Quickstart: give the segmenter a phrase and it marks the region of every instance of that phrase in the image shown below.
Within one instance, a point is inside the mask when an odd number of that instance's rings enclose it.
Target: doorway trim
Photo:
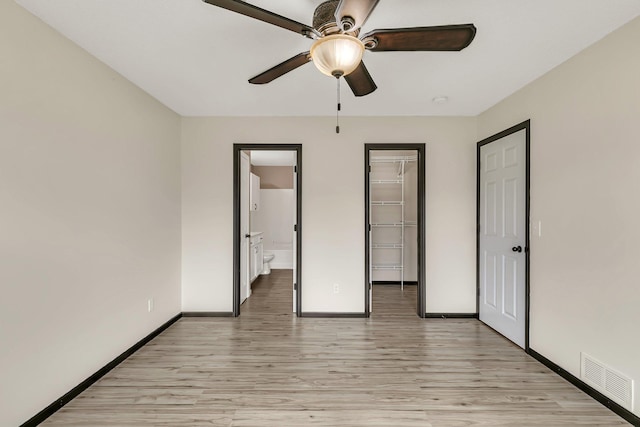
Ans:
[[[241,283],[240,276],[240,252],[241,248],[240,233],[240,152],[256,150],[273,151],[296,151],[296,156],[296,235],[296,274],[294,278],[294,287],[296,291],[296,316],[301,317],[302,313],[301,258],[302,212],[302,144],[282,144],[234,143],[233,148],[233,317],[240,316],[240,287]]]
[[[503,131],[482,140],[477,143],[477,163],[476,168],[477,174],[476,178],[477,182],[476,193],[477,196],[476,205],[476,312],[479,317],[480,311],[480,190],[480,171],[481,147],[506,137],[522,130],[525,130],[525,199],[525,345],[524,349],[527,354],[530,350],[529,341],[530,315],[530,205],[530,120],[526,120]]]
[[[417,190],[418,194],[417,209],[417,233],[418,239],[417,252],[417,267],[418,271],[417,278],[417,315],[421,318],[426,318],[426,271],[425,267],[426,261],[426,202],[425,155],[426,151],[424,143],[370,143],[365,145],[364,156],[365,216],[365,279],[364,283],[365,311],[365,317],[370,317],[371,311],[369,295],[371,291],[370,268],[371,264],[369,247],[371,243],[370,234],[371,229],[370,220],[370,185],[369,181],[370,165],[370,152],[377,150],[415,150],[418,154],[418,181]]]

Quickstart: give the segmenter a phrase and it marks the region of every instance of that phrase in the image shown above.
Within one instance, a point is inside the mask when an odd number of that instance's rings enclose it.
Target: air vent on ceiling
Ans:
[[[612,400],[630,411],[633,411],[633,380],[613,369],[589,355],[581,352],[581,378],[588,384]]]

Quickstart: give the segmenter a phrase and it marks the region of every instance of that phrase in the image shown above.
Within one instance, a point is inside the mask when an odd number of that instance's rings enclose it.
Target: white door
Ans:
[[[373,233],[371,224],[372,222],[372,210],[371,199],[372,195],[371,174],[371,153],[369,153],[369,161],[367,167],[367,183],[369,191],[369,216],[367,220],[368,222],[369,246],[365,249],[369,252],[367,254],[369,261],[369,278],[367,286],[368,295],[364,295],[366,299],[368,296],[369,314],[373,313],[372,312],[372,302],[373,284],[372,286],[373,278]]]
[[[293,192],[294,196],[293,209],[294,210],[293,214],[294,224],[293,228],[292,245],[293,269],[293,303],[293,312],[296,313],[297,292],[296,288],[297,286],[296,282],[297,278],[297,221],[298,223],[297,212],[297,166],[294,166],[293,181]],[[294,152],[294,161],[297,165],[297,152]]]
[[[526,223],[526,131],[524,129],[480,147],[480,203],[479,282],[480,292],[479,319],[521,347],[525,348],[526,292]]]
[[[240,303],[244,302],[249,295],[250,279],[249,281],[250,269],[250,242],[249,238],[250,230],[249,218],[250,204],[250,160],[248,155],[241,151],[240,192],[240,284]]]

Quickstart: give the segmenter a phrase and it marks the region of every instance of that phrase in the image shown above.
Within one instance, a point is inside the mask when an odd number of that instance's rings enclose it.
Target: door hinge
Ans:
[[[297,224],[294,224],[293,229],[294,227],[294,232],[297,232]]]
[[[294,283],[293,285],[293,289],[296,290],[297,290],[297,283]]]
[[[294,173],[297,173],[297,166],[294,166]]]
[[[370,164],[368,167],[368,171],[371,172],[372,172],[372,167]]]

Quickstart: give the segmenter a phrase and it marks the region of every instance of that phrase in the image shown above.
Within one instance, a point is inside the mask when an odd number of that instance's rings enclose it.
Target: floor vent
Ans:
[[[581,378],[588,384],[612,400],[630,411],[633,411],[633,380],[607,366],[607,365],[584,353],[581,353]]]

